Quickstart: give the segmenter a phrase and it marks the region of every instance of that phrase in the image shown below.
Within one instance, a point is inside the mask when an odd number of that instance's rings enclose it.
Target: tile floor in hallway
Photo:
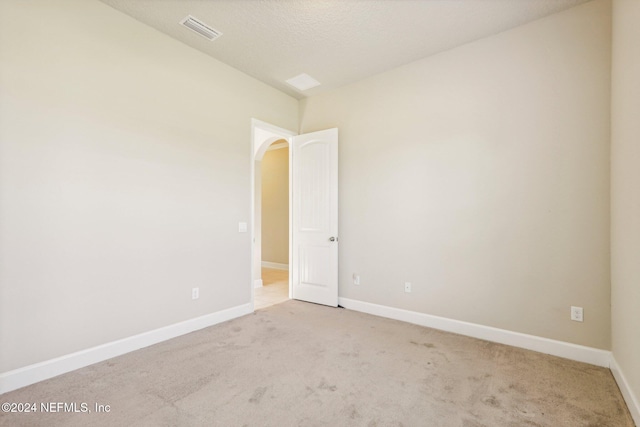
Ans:
[[[254,308],[257,310],[263,308],[289,300],[288,291],[288,272],[289,271],[269,268],[262,268],[262,274],[263,286],[259,288],[254,288]]]

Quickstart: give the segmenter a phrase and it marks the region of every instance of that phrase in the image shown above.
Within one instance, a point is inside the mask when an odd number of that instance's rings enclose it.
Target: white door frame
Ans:
[[[257,215],[258,211],[257,200],[261,200],[261,196],[257,190],[257,184],[261,183],[259,173],[259,163],[271,144],[276,141],[282,139],[286,140],[291,147],[291,138],[298,134],[294,132],[256,119],[251,119],[251,138],[252,142],[251,161],[251,238],[252,245],[251,254],[251,308],[254,312],[254,288],[262,286],[261,271],[261,212]],[[289,149],[289,223],[288,231],[289,237],[289,265],[291,265],[291,220],[292,198],[292,164],[291,160],[292,150]],[[289,276],[289,299],[292,297],[291,280]],[[288,274],[291,276],[291,267]]]

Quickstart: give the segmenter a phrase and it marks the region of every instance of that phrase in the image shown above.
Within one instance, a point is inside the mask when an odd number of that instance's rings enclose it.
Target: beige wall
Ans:
[[[262,261],[284,264],[289,264],[289,151],[287,147],[268,151],[264,155],[261,166],[262,184]]]
[[[250,302],[250,233],[238,233],[238,221],[250,222],[251,117],[286,128],[297,128],[297,101],[152,29],[99,2],[86,0],[0,1],[0,343],[0,373],[213,312]],[[200,287],[200,300],[191,301],[191,287]]]
[[[613,0],[612,130],[612,150],[611,163],[612,171],[611,212],[612,216],[611,239],[612,271],[612,345],[614,357],[621,369],[636,400],[636,409],[640,398],[640,190],[640,24],[640,2],[633,0]]]
[[[346,297],[609,350],[610,346],[609,193],[610,3],[597,0],[566,11],[301,102],[301,131],[308,132],[331,127],[340,127],[340,296]],[[570,305],[585,307],[585,323],[570,321]],[[362,285],[353,285],[351,278],[353,272],[360,274]],[[404,293],[403,282],[413,282],[413,293]]]

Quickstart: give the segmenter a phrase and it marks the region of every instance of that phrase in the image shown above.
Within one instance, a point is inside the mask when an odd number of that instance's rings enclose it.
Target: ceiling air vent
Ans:
[[[195,18],[189,15],[180,22],[181,24],[197,33],[211,41],[215,40],[222,35],[222,33],[205,24],[199,20]]]
[[[301,74],[287,80],[285,82],[294,87],[300,91],[305,91],[312,88],[321,85],[317,80],[305,73]]]

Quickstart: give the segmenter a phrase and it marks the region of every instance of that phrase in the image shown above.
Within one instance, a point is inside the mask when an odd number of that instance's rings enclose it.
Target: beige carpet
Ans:
[[[1,396],[2,402],[85,402],[93,411],[95,403],[110,405],[110,413],[37,413],[0,415],[0,425],[5,426],[414,426],[462,427],[531,426],[634,426],[610,372],[606,369],[342,309],[336,309],[295,301],[288,301],[240,318],[113,359]]]

